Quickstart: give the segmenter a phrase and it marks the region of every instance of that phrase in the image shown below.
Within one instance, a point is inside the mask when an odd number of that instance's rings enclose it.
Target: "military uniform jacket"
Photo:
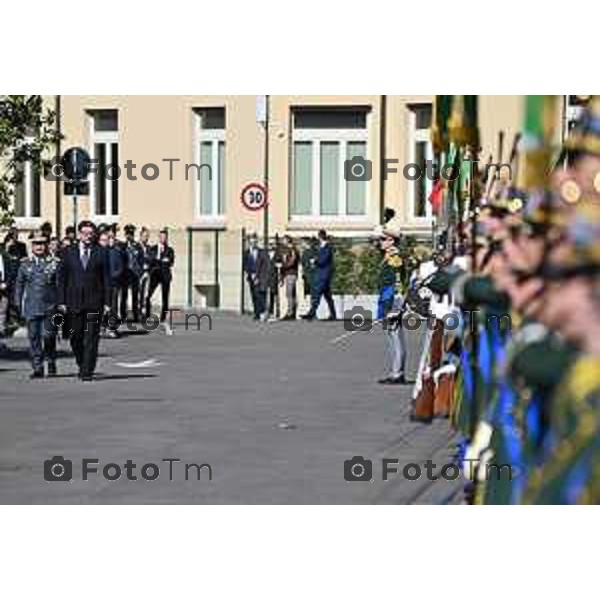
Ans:
[[[32,257],[22,261],[18,272],[15,293],[15,301],[21,312],[22,318],[31,319],[42,316],[54,310],[57,304],[57,274],[59,262],[56,258],[48,256],[40,258]]]

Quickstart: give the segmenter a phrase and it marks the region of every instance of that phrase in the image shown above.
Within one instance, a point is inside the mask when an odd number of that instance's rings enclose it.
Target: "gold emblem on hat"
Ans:
[[[572,204],[577,203],[581,199],[582,195],[582,191],[579,185],[573,180],[569,180],[561,185],[560,192],[562,197],[567,203]]]
[[[593,182],[593,186],[595,191],[600,194],[600,172],[598,172],[595,176]]]

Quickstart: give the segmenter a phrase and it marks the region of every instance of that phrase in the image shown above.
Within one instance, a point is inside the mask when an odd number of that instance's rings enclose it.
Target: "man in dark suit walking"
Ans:
[[[89,221],[82,221],[79,226],[79,243],[69,248],[64,255],[58,271],[58,303],[64,311],[69,313],[71,328],[70,342],[79,368],[79,376],[82,381],[91,381],[96,367],[100,330],[104,310],[110,306],[110,276],[106,251],[95,244],[95,225]]]
[[[329,242],[328,236],[325,230],[320,230],[318,235],[319,243],[319,248],[317,257],[314,261],[314,266],[316,270],[315,283],[315,288],[312,294],[312,298],[311,307],[308,313],[301,317],[306,320],[313,320],[316,316],[319,305],[322,297],[324,297],[328,306],[329,312],[329,320],[336,320],[336,310],[331,291],[331,283],[333,278],[334,268],[334,259],[333,250]]]

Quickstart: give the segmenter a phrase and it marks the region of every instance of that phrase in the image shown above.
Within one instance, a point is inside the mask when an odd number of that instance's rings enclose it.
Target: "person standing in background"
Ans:
[[[151,255],[151,246],[149,242],[150,236],[150,231],[145,227],[141,227],[139,242],[142,249],[142,272],[139,285],[139,307],[142,318],[145,319],[150,315],[149,296],[150,277]]]
[[[120,336],[118,331],[119,321],[118,293],[123,269],[122,253],[116,248],[115,243],[114,232],[110,229],[105,229],[100,232],[98,238],[98,244],[106,253],[106,258],[108,265],[110,286],[109,293],[109,302],[110,310],[106,317],[105,325],[103,329],[107,337],[111,339],[118,339]]]
[[[0,246],[0,352],[4,352],[7,348],[3,341],[6,335],[6,325],[8,316],[9,294],[9,279],[11,275],[11,261],[3,246]]]
[[[50,239],[49,246],[49,253],[52,257],[56,258],[60,258],[60,253],[61,249],[60,247],[60,243],[57,237],[52,237],[52,236],[48,239]]]
[[[142,245],[135,241],[135,233],[136,229],[134,225],[129,224],[124,227],[126,238],[124,245],[124,255],[125,259],[123,267],[121,295],[121,317],[124,322],[128,317],[128,299],[130,289],[131,291],[131,303],[133,322],[139,322],[140,317],[139,302],[139,295],[140,279],[142,275],[144,267],[144,255]]]
[[[25,243],[20,241],[18,229],[14,226],[11,226],[4,240],[5,251],[18,262],[20,261],[28,256],[27,247]]]
[[[282,283],[285,288],[287,307],[286,315],[281,320],[295,320],[297,311],[297,285],[300,256],[290,235],[284,236],[284,247],[281,272]]]
[[[159,232],[159,243],[153,247],[150,254],[152,265],[150,278],[149,301],[151,304],[151,299],[158,286],[161,285],[161,308],[160,319],[161,323],[165,323],[169,307],[170,290],[172,279],[172,270],[175,260],[175,254],[174,249],[168,244],[168,230],[165,228]]]
[[[322,297],[325,298],[329,311],[329,315],[328,320],[333,321],[337,319],[335,306],[332,295],[331,287],[334,271],[334,255],[326,230],[320,230],[318,235],[319,245],[318,255],[314,262],[316,268],[315,289],[312,295],[311,307],[308,313],[302,316],[302,318],[309,321],[315,319]]]
[[[276,243],[269,244],[268,259],[268,289],[267,294],[268,305],[267,318],[279,319],[279,290],[281,279],[281,255]]]

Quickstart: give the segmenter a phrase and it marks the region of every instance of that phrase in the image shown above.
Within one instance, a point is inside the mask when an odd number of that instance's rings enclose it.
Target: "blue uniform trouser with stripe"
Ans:
[[[56,359],[56,341],[57,329],[52,320],[54,313],[35,317],[27,319],[27,327],[33,371],[39,371],[43,370],[45,359],[50,364],[54,364]]]

